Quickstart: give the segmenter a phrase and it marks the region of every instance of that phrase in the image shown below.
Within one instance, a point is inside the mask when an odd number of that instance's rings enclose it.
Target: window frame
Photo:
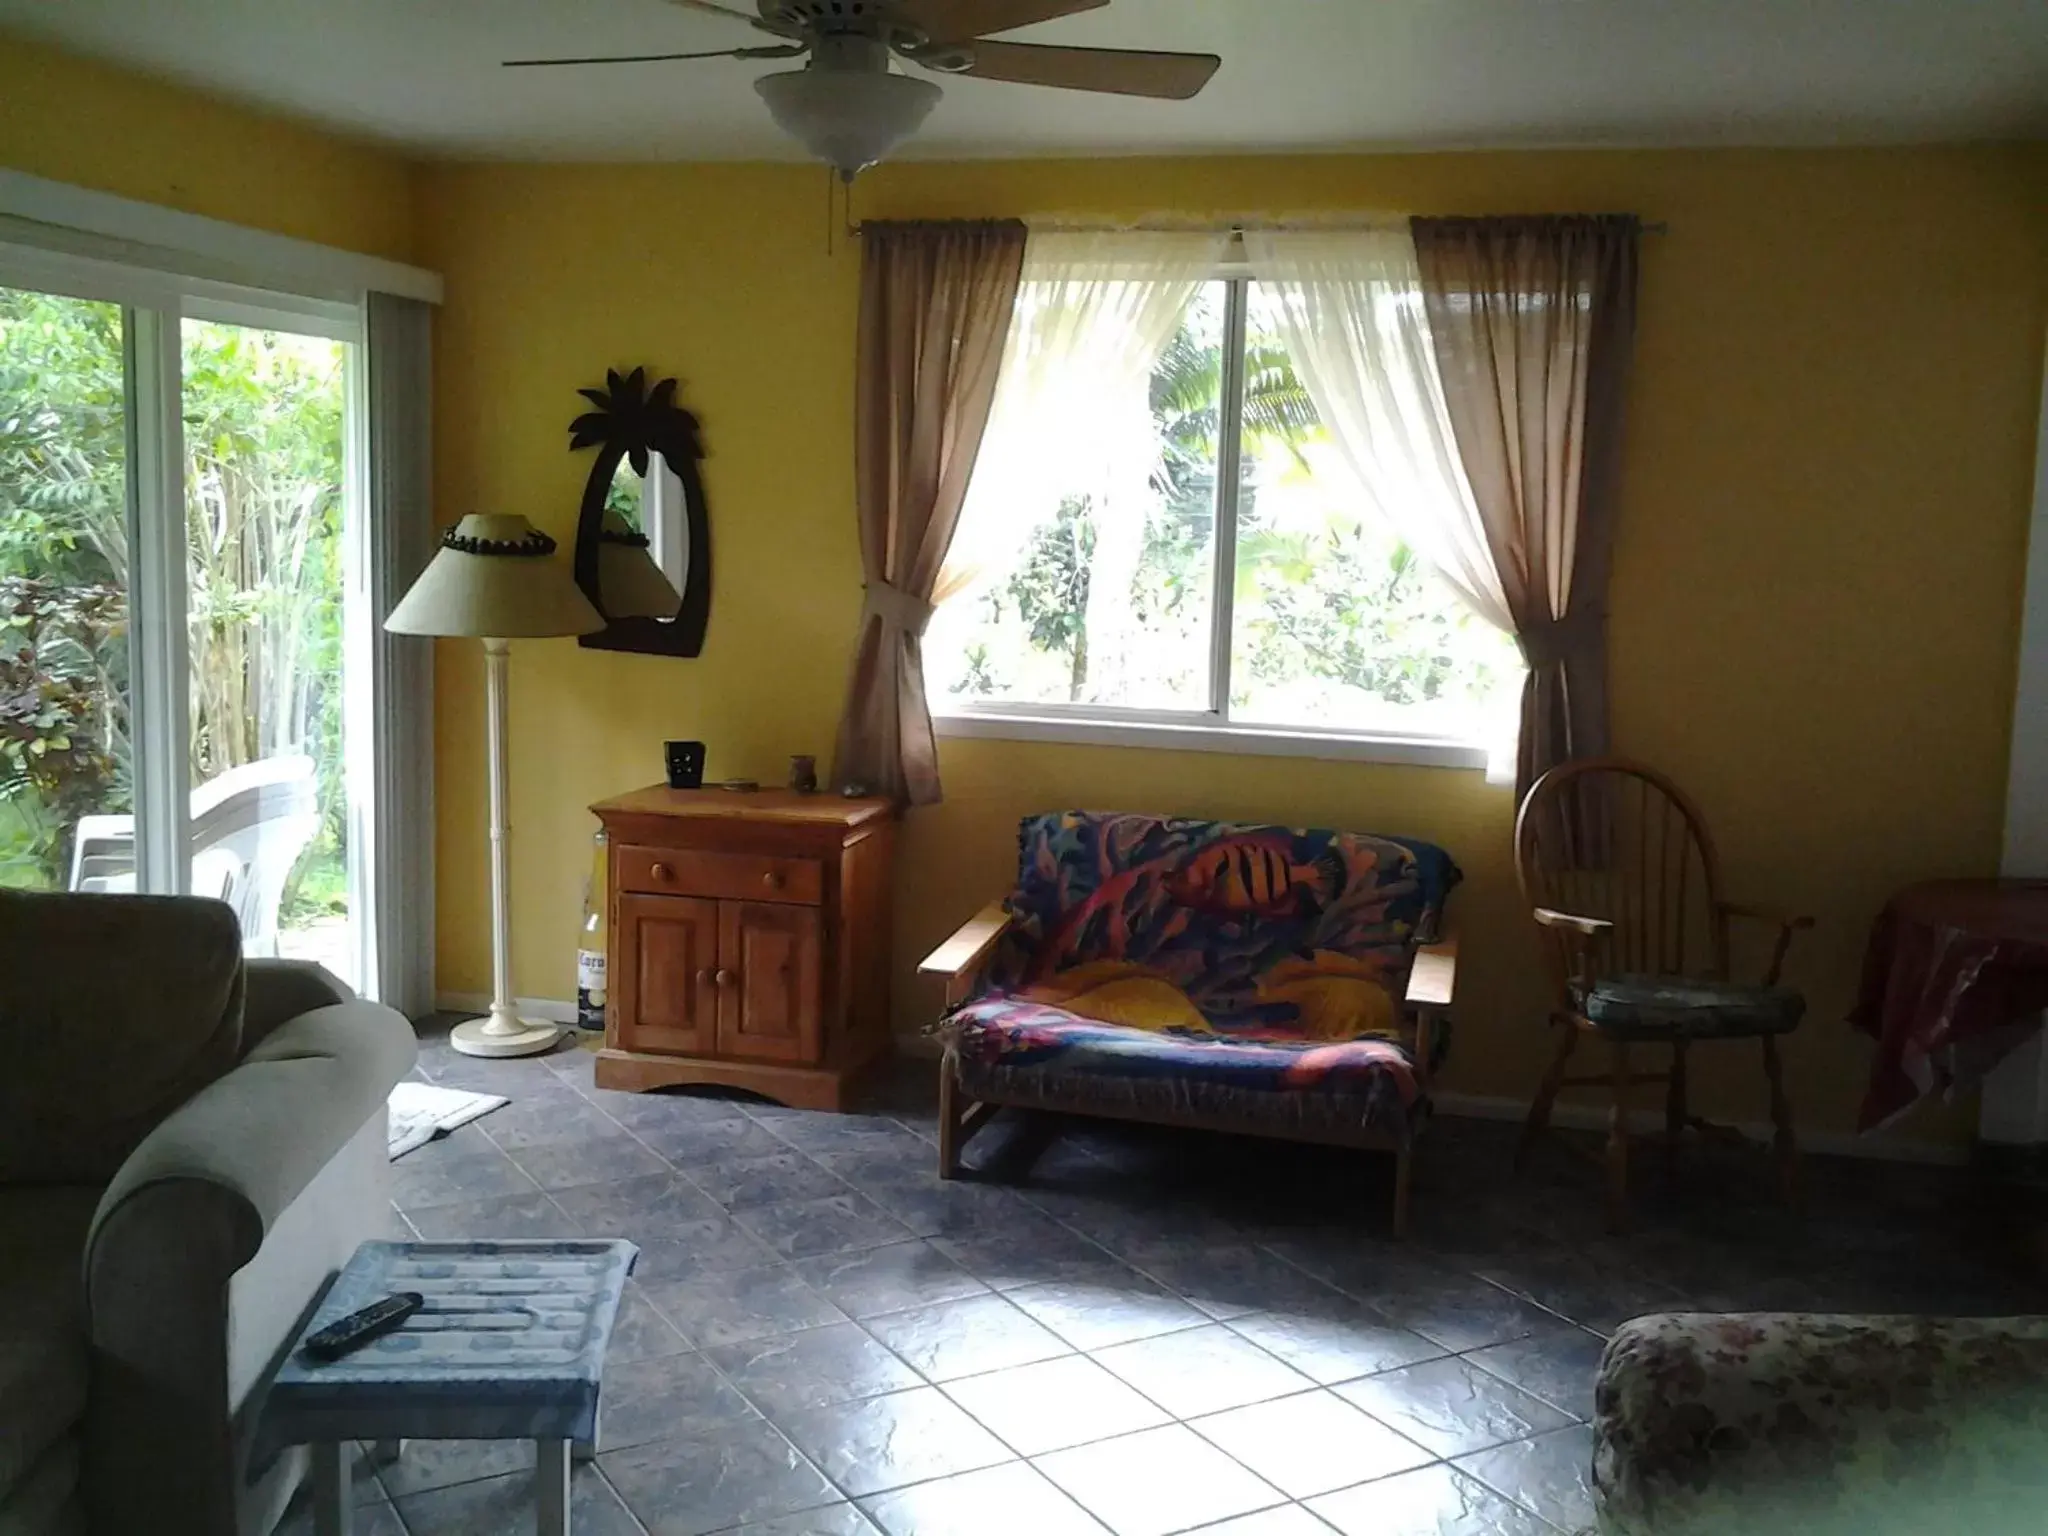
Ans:
[[[1216,471],[1215,533],[1212,564],[1209,705],[1203,710],[1160,710],[1096,704],[991,700],[960,701],[933,694],[930,707],[935,732],[938,736],[1204,751],[1487,770],[1493,757],[1488,744],[1445,733],[1409,733],[1236,721],[1229,707],[1235,612],[1236,571],[1249,287],[1255,278],[1240,254],[1221,263],[1210,280],[1225,284],[1224,330]]]

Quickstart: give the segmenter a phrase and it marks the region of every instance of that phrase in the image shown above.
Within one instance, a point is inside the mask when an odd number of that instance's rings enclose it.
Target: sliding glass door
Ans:
[[[315,959],[352,982],[359,965],[348,873],[349,788],[345,747],[344,561],[350,503],[346,478],[348,346],[330,338],[187,317],[181,325],[190,794],[189,888],[236,904],[249,952]]]
[[[359,829],[370,825],[365,753],[349,751],[348,721],[365,717],[350,691],[368,687],[360,574],[363,508],[358,392],[360,317],[349,307],[308,303],[303,312],[203,293],[145,291],[127,304],[0,287],[0,884],[78,890],[183,890],[225,899],[236,909],[248,954],[313,958],[358,987],[373,973]]]

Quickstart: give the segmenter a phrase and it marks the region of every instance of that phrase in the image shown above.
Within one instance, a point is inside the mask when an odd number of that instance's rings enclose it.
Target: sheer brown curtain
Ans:
[[[1517,767],[1518,797],[1549,767],[1570,758],[1603,754],[1608,748],[1606,609],[1625,389],[1632,350],[1640,226],[1633,216],[1416,218],[1412,230],[1432,339],[1455,441],[1529,673],[1524,692]]]
[[[856,494],[866,597],[833,769],[834,783],[856,783],[907,804],[935,803],[941,798],[935,743],[922,676],[921,637],[931,617],[934,587],[956,526],[992,404],[1026,248],[1026,227],[1019,221],[976,223],[867,223],[862,231],[863,263],[856,388]]]

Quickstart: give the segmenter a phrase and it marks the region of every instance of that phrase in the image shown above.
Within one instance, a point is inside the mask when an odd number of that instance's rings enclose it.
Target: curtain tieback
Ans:
[[[935,611],[933,604],[907,590],[887,582],[873,581],[866,584],[863,623],[867,617],[876,617],[909,635],[922,637]]]
[[[1558,664],[1587,648],[1598,645],[1604,635],[1606,612],[1601,609],[1587,609],[1537,623],[1517,634],[1516,639],[1526,664],[1533,670]]]

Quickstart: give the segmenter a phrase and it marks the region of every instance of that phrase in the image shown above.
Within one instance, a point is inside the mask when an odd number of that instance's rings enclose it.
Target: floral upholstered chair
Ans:
[[[1909,1536],[1945,1531],[1994,1536],[2048,1531],[2048,1317],[1964,1318],[1681,1314],[1640,1317],[1618,1330],[1605,1353],[1597,1381],[1593,1478],[1599,1530],[1607,1536]]]
[[[1444,903],[1460,872],[1444,850],[1412,839],[1124,814],[1069,812],[1034,816],[1022,822],[1017,887],[925,960],[922,970],[947,976],[949,1013],[936,1030],[942,1042],[940,1176],[954,1175],[959,1147],[999,1105],[1016,1105],[1385,1149],[1397,1152],[1395,1227],[1404,1224],[1411,1142],[1428,1112],[1427,1079],[1447,1037],[1434,1027],[1451,1001],[1455,951],[1440,935]]]

